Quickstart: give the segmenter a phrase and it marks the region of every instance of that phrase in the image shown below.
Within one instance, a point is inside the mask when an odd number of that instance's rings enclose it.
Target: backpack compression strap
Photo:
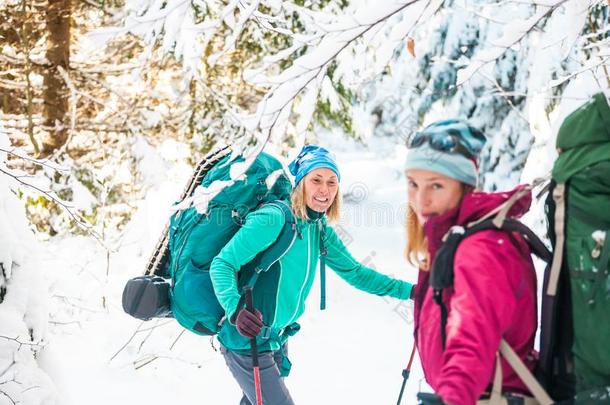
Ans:
[[[541,240],[526,226],[518,220],[511,218],[507,218],[503,220],[499,229],[494,222],[494,218],[489,218],[469,228],[464,228],[460,226],[455,226],[451,228],[447,235],[445,235],[445,240],[438,252],[434,261],[430,276],[430,285],[433,290],[433,297],[435,302],[440,306],[441,314],[441,326],[442,348],[445,349],[446,334],[445,330],[448,316],[448,311],[442,300],[442,290],[452,286],[454,282],[454,262],[455,254],[460,243],[469,236],[480,231],[487,230],[500,230],[508,232],[516,232],[520,234],[528,244],[532,252],[547,263],[552,260],[552,255]]]
[[[210,153],[203,158],[197,166],[187,184],[179,201],[182,201],[193,193],[194,188],[200,184],[204,176],[208,173],[210,169],[231,151],[229,147],[225,147],[216,151]],[[147,264],[145,275],[157,275],[164,276],[163,269],[169,259],[169,227],[167,223],[164,229]]]

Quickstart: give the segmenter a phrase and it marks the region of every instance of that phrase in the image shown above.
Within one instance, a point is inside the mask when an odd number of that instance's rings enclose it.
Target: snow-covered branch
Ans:
[[[520,42],[529,34],[536,29],[537,25],[545,18],[552,14],[552,13],[568,0],[553,0],[544,5],[539,5],[537,10],[534,15],[523,21],[517,20],[510,22],[504,27],[504,36],[480,53],[476,59],[472,60],[466,68],[459,71],[456,85],[459,86],[467,81],[484,66],[490,63],[497,61],[506,51]]]
[[[14,342],[18,344],[18,349],[19,351],[22,346],[27,346],[36,348],[40,348],[44,347],[40,344],[31,342],[26,342],[19,339],[18,337],[16,338],[0,335],[0,339],[4,339],[5,340]]]
[[[32,178],[32,175],[17,173],[9,169],[0,166],[0,173],[5,175],[13,179],[21,185],[33,191],[37,194],[43,196],[48,200],[53,202],[63,209],[83,231],[95,238],[99,243],[105,246],[105,244],[103,240],[94,229],[93,225],[88,222],[83,218],[74,210],[74,206],[69,202],[63,200],[54,192],[50,190],[46,190],[36,185],[24,180],[26,178]]]
[[[360,9],[353,15],[337,17],[333,20],[327,18],[325,22],[318,22],[317,26],[323,33],[315,32],[302,43],[310,43],[319,39],[317,44],[304,55],[295,60],[290,67],[276,75],[269,75],[265,72],[273,67],[282,56],[292,54],[304,45],[294,45],[267,59],[261,68],[247,72],[244,78],[253,84],[270,87],[266,95],[259,104],[256,114],[250,117],[252,128],[257,128],[267,136],[278,127],[282,130],[289,117],[293,103],[300,94],[304,93],[298,106],[300,118],[297,127],[297,131],[303,131],[311,119],[318,94],[329,66],[333,62],[345,51],[361,39],[365,42],[369,41],[394,17],[401,14],[416,3],[420,3],[420,8],[415,8],[411,14],[415,16],[412,20],[396,26],[400,30],[391,32],[390,38],[384,38],[392,51],[412,30],[428,10],[436,11],[439,2],[407,0],[384,3],[383,8],[376,4]]]

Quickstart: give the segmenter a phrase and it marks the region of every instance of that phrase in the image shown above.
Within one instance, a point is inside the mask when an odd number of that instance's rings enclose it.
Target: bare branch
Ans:
[[[8,366],[4,371],[0,372],[0,377],[4,376],[10,369],[11,368],[16,364],[16,361],[13,359],[12,363],[8,365]]]
[[[146,338],[144,340],[148,338],[154,329],[164,326],[168,324],[173,323],[172,321],[163,322],[159,322],[157,319],[157,323],[154,326],[146,328],[142,328],[146,321],[142,321],[135,330],[130,337],[113,356],[109,359],[108,363],[112,362],[126,347],[130,344],[137,334],[144,332],[150,331]],[[141,344],[140,347],[141,349]]]
[[[158,356],[154,355],[149,355],[141,359],[139,359],[133,362],[134,367],[135,371],[151,363],[159,358]]]
[[[4,339],[6,340],[15,342],[19,344],[19,348],[16,350],[21,350],[19,349],[23,346],[28,346],[36,348],[41,348],[44,346],[43,345],[36,343],[30,342],[26,342],[22,341],[17,338],[7,337],[9,336],[0,335],[0,339]],[[5,373],[0,374],[1,375]]]
[[[119,349],[109,360],[108,363],[112,362],[116,356],[126,348],[136,335],[140,332],[140,328],[144,323],[144,321],[142,321],[137,328],[130,337]]]
[[[182,336],[186,330],[187,329],[183,329],[180,333],[172,343],[169,348],[170,352],[171,351]]]
[[[530,126],[530,122],[520,109],[516,107],[509,97],[510,97],[501,86],[495,78],[492,78],[482,73],[481,72],[481,76],[489,82],[496,88],[497,92],[496,94],[500,95],[505,101],[518,115],[522,119]]]
[[[4,395],[13,405],[16,405],[16,403],[14,399],[9,395],[3,391],[1,390],[0,389],[0,394]],[[5,384],[3,383],[5,382],[1,383],[0,384]]]
[[[92,225],[83,218],[77,213],[73,211],[73,206],[69,203],[64,201],[53,192],[44,190],[32,184],[23,181],[22,178],[32,177],[28,175],[19,175],[11,172],[0,167],[0,172],[12,178],[22,185],[34,191],[43,196],[50,201],[52,201],[62,208],[74,221],[80,228],[93,237],[103,246],[106,246],[105,242],[101,238],[94,229]]]
[[[603,67],[605,68],[610,60],[610,55],[600,58],[599,62],[593,63],[587,65],[581,69],[566,76],[550,81],[549,86],[546,88],[549,89],[558,86],[567,81],[585,72],[593,70],[599,67]]]
[[[67,174],[69,172],[69,168],[60,166],[56,164],[48,159],[37,159],[32,157],[25,152],[21,149],[14,147],[10,149],[5,149],[0,146],[0,152],[3,152],[18,158],[35,164],[41,166],[50,168],[63,174]]]

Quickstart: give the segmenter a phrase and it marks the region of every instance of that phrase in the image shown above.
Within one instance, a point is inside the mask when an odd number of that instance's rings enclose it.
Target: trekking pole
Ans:
[[[413,345],[409,360],[406,368],[402,370],[402,374],[403,380],[400,392],[397,403],[397,405],[400,405],[406,384],[410,374],[410,371],[416,349],[415,343],[414,341]]]
[[[260,375],[257,346],[255,337],[250,340],[251,345],[253,366],[254,383],[255,387],[256,397],[256,405],[262,405],[262,393],[261,388]],[[246,309],[254,314],[254,310],[252,294],[252,287],[248,286],[244,288],[246,304]]]

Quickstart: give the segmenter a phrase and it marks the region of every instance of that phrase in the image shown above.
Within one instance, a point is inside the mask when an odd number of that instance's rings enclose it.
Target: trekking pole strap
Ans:
[[[551,296],[555,296],[557,291],[557,286],[561,269],[564,250],[565,236],[565,183],[561,183],[556,185],[553,191],[553,198],[555,202],[555,215],[554,217],[556,242],[554,248],[554,253],[550,271],[549,281],[547,289],[547,294]]]

